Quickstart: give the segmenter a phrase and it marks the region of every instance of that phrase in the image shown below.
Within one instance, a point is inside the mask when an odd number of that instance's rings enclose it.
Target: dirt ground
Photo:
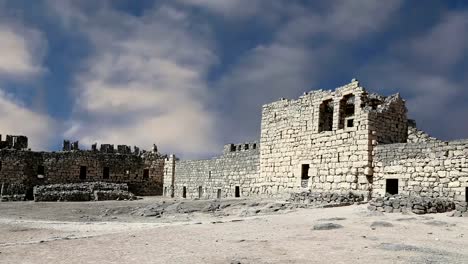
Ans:
[[[204,263],[468,263],[468,219],[448,217],[444,214],[419,215],[387,214],[367,211],[366,205],[329,208],[298,208],[294,205],[265,201],[238,199],[218,201],[183,201],[152,197],[134,201],[76,202],[41,203],[27,202],[0,203],[0,263]]]

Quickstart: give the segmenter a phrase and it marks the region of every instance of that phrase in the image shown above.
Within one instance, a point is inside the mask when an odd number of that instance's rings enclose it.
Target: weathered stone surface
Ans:
[[[43,185],[34,187],[34,199],[36,202],[51,201],[80,201],[125,200],[130,200],[134,199],[134,195],[128,191],[128,187],[127,184],[121,184],[98,182],[89,182],[87,183],[63,184]]]
[[[316,224],[313,226],[313,230],[327,230],[338,229],[343,228],[343,226],[339,224],[333,223],[318,223],[320,224]]]

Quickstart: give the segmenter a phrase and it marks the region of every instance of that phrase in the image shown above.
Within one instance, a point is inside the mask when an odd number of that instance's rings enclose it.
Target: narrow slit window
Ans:
[[[217,199],[221,199],[221,189],[218,189],[217,192]]]
[[[186,198],[187,194],[187,190],[186,186],[183,186],[183,190],[182,195],[183,198]]]
[[[203,190],[202,186],[199,186],[198,191],[198,198],[202,198],[203,194]]]

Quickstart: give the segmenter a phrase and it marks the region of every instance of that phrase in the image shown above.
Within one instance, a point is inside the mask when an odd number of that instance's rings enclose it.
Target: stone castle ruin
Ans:
[[[225,146],[222,155],[207,160],[180,160],[174,155],[164,156],[155,151],[145,152],[125,146],[101,145],[99,151],[95,144],[90,151],[80,151],[77,144],[65,140],[62,152],[32,152],[26,149],[23,137],[10,138],[6,143],[1,142],[0,159],[0,183],[25,186],[27,190],[36,185],[93,181],[128,183],[129,189],[138,194],[164,195],[168,197],[189,198],[264,197],[288,198],[299,202],[370,201],[370,208],[375,210],[400,211],[406,208],[417,210],[422,213],[455,209],[465,212],[468,195],[468,140],[446,142],[436,139],[417,129],[414,120],[408,120],[405,102],[398,93],[387,97],[367,92],[354,78],[350,83],[334,90],[318,90],[305,93],[296,100],[282,99],[263,106],[262,111],[260,141],[241,144],[229,144]]]

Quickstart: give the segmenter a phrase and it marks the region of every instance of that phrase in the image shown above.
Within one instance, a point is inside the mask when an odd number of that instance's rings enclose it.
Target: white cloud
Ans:
[[[155,142],[163,152],[173,152],[184,155],[205,154],[220,151],[216,133],[216,115],[209,106],[212,99],[205,79],[210,67],[218,62],[209,32],[205,27],[192,25],[184,12],[164,6],[147,11],[143,17],[133,17],[112,9],[98,10],[99,15],[90,15],[79,26],[89,38],[94,47],[93,55],[86,60],[83,71],[76,76],[75,94],[77,98],[70,129],[64,135],[78,139],[87,145],[96,142],[104,143],[129,144],[148,148]]]
[[[26,28],[20,25],[12,24],[4,24],[0,23],[0,77],[11,77],[22,78],[32,77],[45,71],[41,65],[46,43],[40,32],[34,29]]]
[[[468,81],[464,75],[461,79],[454,74],[454,68],[466,58],[467,52],[466,48],[468,29],[468,13],[455,13],[449,12],[442,16],[440,21],[421,34],[400,40],[392,44],[387,52],[381,55],[381,59],[369,63],[360,70],[369,82],[370,87],[386,86],[394,92],[401,91],[407,98],[407,106],[409,110],[409,117],[415,119],[419,126],[431,134],[444,139],[449,139],[455,137],[468,136],[468,133],[454,113],[459,116],[464,112],[468,112],[468,108],[464,104],[460,105],[459,98],[466,96],[466,88]],[[452,131],[455,128],[459,128],[456,132]]]
[[[284,97],[289,98],[298,96],[304,92],[317,88],[316,85],[324,75],[333,73],[342,63],[339,53],[341,49],[347,49],[346,45],[355,40],[360,41],[369,35],[384,28],[388,22],[388,18],[397,11],[400,5],[400,1],[364,1],[359,4],[349,1],[333,1],[317,9],[304,6],[285,11],[288,19],[278,27],[271,42],[256,47],[245,53],[220,81],[220,86],[229,98],[228,108],[225,114],[230,122],[225,123],[226,131],[226,138],[232,138],[237,141],[243,138],[251,139],[259,137],[261,105]]]
[[[45,114],[35,112],[29,109],[10,95],[0,89],[0,130],[3,136],[10,135],[24,135],[29,137],[29,146],[33,149],[43,149],[47,147],[49,142],[54,136],[54,129],[56,125],[55,121]]]

